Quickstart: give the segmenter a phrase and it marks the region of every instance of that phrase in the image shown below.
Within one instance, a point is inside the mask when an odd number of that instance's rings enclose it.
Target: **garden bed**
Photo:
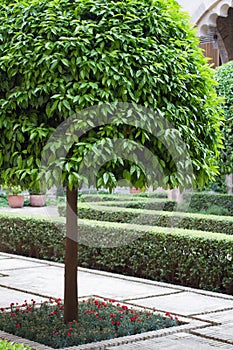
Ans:
[[[11,304],[9,309],[5,309],[1,308],[0,315],[0,328],[4,331],[36,342],[56,349],[89,343],[93,343],[111,339],[164,329],[181,325],[183,323],[179,321],[177,317],[172,315],[168,312],[164,314],[159,313],[154,310],[147,310],[143,308],[133,308],[124,304],[119,303],[114,300],[103,300],[95,298],[79,301],[79,316],[78,321],[73,321],[68,324],[64,324],[63,313],[63,305],[60,299],[50,300],[38,305],[32,299],[30,303],[26,301],[21,305]]]

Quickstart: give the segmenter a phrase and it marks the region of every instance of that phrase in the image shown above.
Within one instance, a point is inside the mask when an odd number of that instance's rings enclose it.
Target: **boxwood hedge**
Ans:
[[[197,214],[174,212],[169,212],[149,210],[125,208],[102,206],[95,206],[93,207],[84,203],[79,203],[78,214],[79,218],[84,219],[103,221],[126,223],[134,223],[142,225],[160,226],[167,227],[177,227],[187,229],[191,229],[214,232],[229,234],[233,234],[233,217],[210,215]],[[65,206],[59,206],[58,209],[61,216],[65,216]]]
[[[128,224],[92,221],[79,219],[79,226],[80,241],[79,248],[79,266],[97,269],[135,276],[187,286],[226,293],[233,294],[233,236],[222,234],[172,228],[156,227]],[[52,223],[48,221],[15,217],[3,216],[0,219],[0,251],[14,253],[57,261],[64,261],[64,223]],[[113,244],[118,246],[112,247]]]
[[[208,210],[211,206],[217,206],[225,210],[226,215],[233,215],[233,195],[229,194],[219,194],[199,193],[194,193],[192,195],[189,207],[192,211],[199,212],[204,210]],[[186,197],[184,194],[184,201]]]
[[[113,207],[132,208],[141,209],[158,210],[171,211],[175,210],[177,206],[177,202],[173,200],[164,199],[156,198],[155,199],[151,198],[137,198],[130,200],[111,201],[95,202],[95,204],[99,204],[101,205]]]

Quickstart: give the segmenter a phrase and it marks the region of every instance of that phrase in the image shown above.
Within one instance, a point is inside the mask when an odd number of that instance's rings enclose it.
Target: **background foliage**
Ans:
[[[233,171],[233,151],[232,153],[233,145],[233,62],[231,61],[216,68],[215,74],[215,78],[219,84],[216,87],[218,95],[224,98],[224,104],[223,104],[225,120],[222,130],[224,135],[224,144],[225,148],[221,152],[221,159],[220,163],[221,169],[221,174],[231,174]]]

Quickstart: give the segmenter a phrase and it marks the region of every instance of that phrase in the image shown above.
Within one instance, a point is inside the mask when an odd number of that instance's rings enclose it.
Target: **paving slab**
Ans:
[[[197,335],[199,335],[207,337],[218,340],[221,340],[232,344],[233,346],[233,321],[230,323],[226,323],[222,325],[216,326],[207,327],[202,329],[195,330],[194,333]]]
[[[164,311],[168,310],[173,313],[180,314],[186,316],[196,315],[197,314],[210,312],[233,308],[233,300],[227,300],[220,297],[215,297],[203,295],[198,293],[190,292],[183,291],[182,293],[178,293],[173,295],[168,295],[149,298],[133,300],[133,299],[129,301],[136,304],[143,306],[153,308]]]
[[[14,302],[14,303],[18,302],[20,304],[24,303],[25,300],[29,301],[32,299],[33,299],[38,303],[42,302],[40,301],[44,301],[47,299],[40,297],[36,296],[33,294],[21,292],[6,288],[0,287],[0,307],[4,307],[2,308],[9,307],[10,305],[10,303]]]
[[[19,214],[26,215],[30,215],[40,217],[40,216],[46,218],[56,217],[60,217],[59,215],[57,206],[53,206],[37,207],[24,206],[23,208],[9,208],[11,207],[0,208],[0,213],[14,214],[18,215]]]
[[[2,259],[0,262],[0,271],[5,271],[8,275],[7,279],[1,280],[1,284],[7,286],[45,295],[53,297],[58,297],[62,298],[64,293],[64,268],[62,265],[59,267],[46,264],[34,263],[26,260],[12,259],[12,263],[8,265],[8,269],[4,264],[2,269]],[[132,297],[132,290],[134,297],[141,298],[152,295],[152,296],[168,294],[179,292],[179,289],[175,289],[129,281],[117,278],[104,276],[100,274],[96,274],[80,271],[78,272],[79,288],[79,296],[97,295],[109,298],[113,298],[119,300],[123,300]],[[13,269],[13,266],[18,266],[18,268]]]
[[[31,267],[12,270],[6,270],[8,277],[2,278],[0,281],[1,286],[5,286],[25,291],[32,293],[39,294],[48,297],[62,298],[64,294],[64,269],[58,267],[46,265],[38,266]],[[1,260],[0,262],[0,272],[1,270]]]
[[[205,321],[214,322],[222,324],[226,323],[233,322],[233,309],[229,310],[219,312],[215,312],[206,314],[196,315],[195,317],[199,318],[200,319]]]
[[[163,287],[131,281],[117,278],[104,276],[100,274],[96,274],[79,271],[79,281],[80,295],[88,295],[92,294],[102,296],[108,298],[113,298],[119,300],[125,300],[131,298],[133,293],[135,298],[139,298],[147,296],[152,296],[168,294],[172,294],[180,291],[179,289],[175,289]]]
[[[141,341],[136,342],[129,344],[124,344],[119,346],[109,347],[105,350],[166,350],[216,350],[217,347],[223,350],[233,350],[233,346],[229,344],[225,344],[221,342],[203,338],[193,335],[185,333],[177,333],[175,334],[166,336],[158,338]]]
[[[37,261],[39,262],[28,261],[30,260],[25,260],[17,258],[11,258],[13,259],[6,258],[2,259],[0,259],[0,271],[13,270],[21,269],[30,268],[41,266],[45,266],[46,264],[39,260]]]

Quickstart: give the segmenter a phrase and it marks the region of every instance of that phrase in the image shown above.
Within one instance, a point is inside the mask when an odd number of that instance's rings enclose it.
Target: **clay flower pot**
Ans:
[[[131,194],[136,193],[140,193],[143,191],[141,189],[131,188],[130,187],[130,192]]]
[[[46,198],[46,196],[42,194],[30,194],[30,205],[33,207],[40,207],[45,206]]]
[[[11,208],[22,208],[24,205],[24,195],[8,195],[8,203]]]

